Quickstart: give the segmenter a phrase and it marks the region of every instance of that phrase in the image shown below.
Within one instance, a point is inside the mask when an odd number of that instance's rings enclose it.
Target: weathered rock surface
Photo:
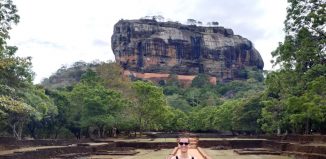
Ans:
[[[147,20],[141,19],[139,20],[120,20],[114,27],[114,33],[111,38],[112,48],[115,55],[116,61],[120,63],[123,68],[129,71],[141,73],[175,74],[182,75],[195,75],[199,73],[205,73],[218,79],[216,80],[230,80],[238,78],[236,72],[247,66],[254,66],[262,70],[264,65],[263,61],[259,53],[253,46],[251,41],[238,35],[234,35],[232,30],[220,26],[214,27],[206,27],[180,24],[175,22],[157,22],[154,20]]]

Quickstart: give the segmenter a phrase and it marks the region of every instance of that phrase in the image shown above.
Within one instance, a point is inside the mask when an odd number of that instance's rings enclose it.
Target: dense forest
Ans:
[[[211,132],[222,132],[260,134],[272,134],[295,133],[306,134],[326,132],[326,63],[325,5],[322,0],[306,1],[290,0],[285,23],[285,38],[272,53],[274,59],[272,63],[280,67],[277,71],[260,72],[255,68],[246,68],[241,72],[247,80],[234,81],[212,85],[208,82],[208,77],[204,74],[198,74],[189,87],[182,87],[176,79],[176,75],[170,75],[169,79],[158,84],[122,76],[122,68],[114,62],[105,62],[89,63],[77,62],[70,67],[64,67],[40,84],[32,84],[33,76],[31,58],[16,57],[15,53],[18,48],[7,44],[11,27],[19,22],[16,6],[10,1],[1,1],[0,14],[0,136],[13,136],[19,139],[23,137],[44,138],[79,138],[84,137],[97,138],[108,137],[114,135],[114,129],[131,136],[133,132],[156,131],[174,132],[178,131]],[[60,81],[60,85],[54,85],[52,81]]]

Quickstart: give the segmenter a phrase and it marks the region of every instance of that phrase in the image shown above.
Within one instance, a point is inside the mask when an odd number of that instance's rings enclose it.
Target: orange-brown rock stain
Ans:
[[[162,80],[168,80],[170,74],[164,73],[141,73],[133,71],[125,70],[124,71],[123,75],[126,76],[133,76],[137,78],[143,79],[144,80],[148,80],[157,83]],[[192,80],[197,76],[195,75],[177,75],[177,78],[179,82],[180,82],[182,86],[190,86],[192,82]],[[217,79],[216,77],[211,76],[210,78],[209,76],[209,81],[212,85],[216,85]]]

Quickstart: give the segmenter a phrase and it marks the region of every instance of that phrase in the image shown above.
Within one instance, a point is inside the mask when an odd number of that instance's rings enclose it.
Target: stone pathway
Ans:
[[[193,148],[195,149],[189,149],[188,151],[189,155],[193,156],[197,159],[205,159],[203,155],[202,157],[202,154],[199,152],[197,148]],[[181,153],[179,149],[176,154],[180,156]]]
[[[51,149],[60,148],[71,147],[75,147],[78,145],[76,144],[71,144],[73,145],[63,146],[41,146],[31,147],[17,148],[19,149],[6,150],[0,151],[0,155],[6,155],[16,153],[23,152],[34,151],[44,149]],[[84,143],[82,144],[86,144],[90,146],[95,146],[106,145],[109,143]]]
[[[198,138],[189,138],[190,143],[189,145],[188,154],[195,157],[197,159],[211,159],[201,148],[197,146],[198,144]],[[172,152],[171,154],[176,155],[180,155],[181,153],[181,152],[178,148],[177,146]]]
[[[3,155],[12,154],[16,152],[17,153],[21,152],[36,151],[38,149],[44,149],[57,148],[68,147],[66,146],[36,146],[38,147],[34,147],[18,148],[19,149],[6,150],[0,151],[0,155]]]

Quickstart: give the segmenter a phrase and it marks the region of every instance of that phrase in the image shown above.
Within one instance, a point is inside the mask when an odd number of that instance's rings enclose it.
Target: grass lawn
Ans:
[[[208,155],[213,159],[290,159],[292,158],[287,156],[271,155],[239,155],[231,150],[218,150],[204,149],[204,150],[207,154]]]

